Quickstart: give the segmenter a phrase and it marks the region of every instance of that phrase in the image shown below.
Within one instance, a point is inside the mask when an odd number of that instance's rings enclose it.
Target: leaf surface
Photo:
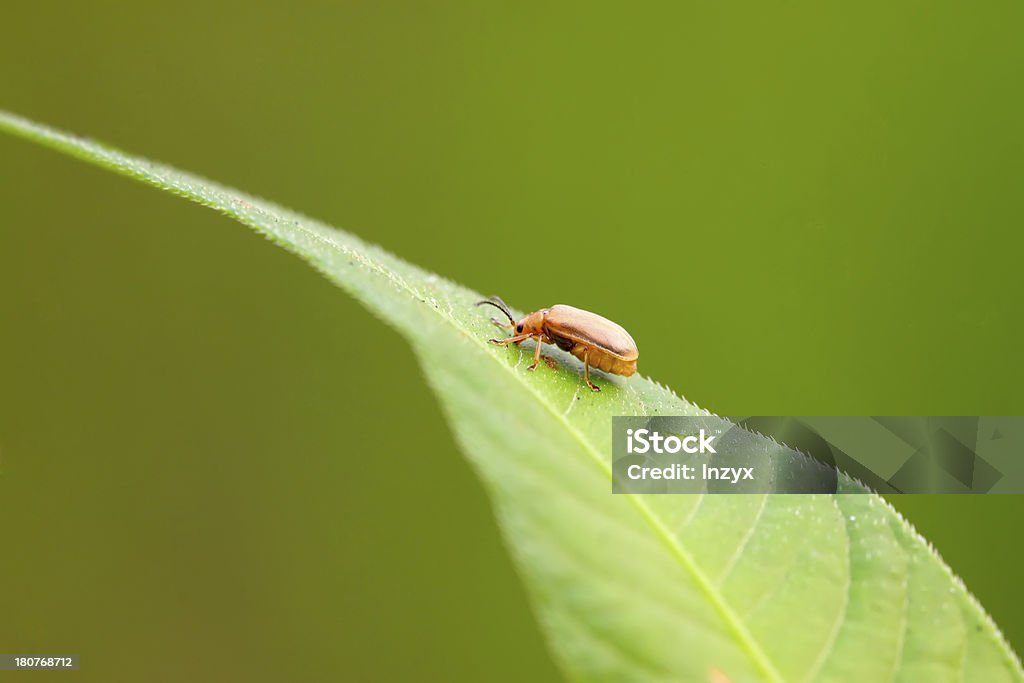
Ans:
[[[0,112],[0,129],[210,207],[250,227],[308,262],[406,337],[418,357],[463,450],[489,491],[505,540],[520,569],[554,656],[569,679],[592,681],[1024,681],[1020,663],[986,613],[930,547],[881,497],[868,493],[825,495],[611,495],[611,417],[617,415],[698,415],[706,412],[645,377],[595,379],[604,391],[594,395],[582,384],[580,363],[559,350],[544,350],[557,362],[528,373],[533,348],[496,348],[486,341],[497,333],[484,310],[473,307],[482,295],[415,267],[351,234],[210,181]],[[803,457],[761,436],[755,443],[773,463]],[[841,476],[840,491],[863,491],[856,482]]]

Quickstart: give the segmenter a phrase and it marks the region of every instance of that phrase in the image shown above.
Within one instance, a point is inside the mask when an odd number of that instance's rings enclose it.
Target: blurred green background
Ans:
[[[1022,414],[1021,220],[1024,215],[1024,107],[1021,3],[682,3],[668,7],[538,3],[94,2],[5,6],[0,50],[0,106],[217,179],[351,230],[429,269],[528,310],[561,301],[594,310],[626,325],[640,345],[642,371],[722,414]],[[480,487],[459,452],[404,342],[300,261],[217,214],[11,138],[0,139],[0,652],[78,652],[90,680],[549,680],[558,679]],[[907,497],[894,500],[964,578],[1019,650],[1024,644],[1019,547],[1004,540],[1019,531],[1024,499],[980,497]]]

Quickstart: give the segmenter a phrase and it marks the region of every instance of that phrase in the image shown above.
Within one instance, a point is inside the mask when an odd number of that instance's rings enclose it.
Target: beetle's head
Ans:
[[[528,333],[533,334],[540,334],[543,332],[544,320],[544,311],[538,311],[525,316],[516,322],[513,329],[516,334]]]
[[[537,334],[541,332],[543,328],[543,312],[539,311],[528,315],[518,320],[513,317],[507,305],[498,296],[493,296],[488,299],[479,302],[475,305],[491,305],[500,310],[507,318],[512,326],[513,334]]]

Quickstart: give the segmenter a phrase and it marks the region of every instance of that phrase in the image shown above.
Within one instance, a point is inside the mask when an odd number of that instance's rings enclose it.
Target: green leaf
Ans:
[[[703,411],[647,378],[595,378],[604,391],[594,395],[581,383],[579,363],[558,351],[556,365],[528,372],[530,349],[490,347],[486,340],[496,333],[485,312],[472,306],[482,295],[411,265],[358,238],[262,200],[146,160],[0,112],[1,129],[213,208],[251,227],[308,262],[407,337],[442,405],[460,444],[489,491],[506,541],[518,564],[555,657],[570,679],[592,681],[1021,681],[1021,664],[986,613],[922,538],[877,495],[610,495],[610,418],[614,415],[703,415]],[[764,450],[780,460],[799,456],[764,439]],[[859,491],[857,483],[841,478],[841,491]]]

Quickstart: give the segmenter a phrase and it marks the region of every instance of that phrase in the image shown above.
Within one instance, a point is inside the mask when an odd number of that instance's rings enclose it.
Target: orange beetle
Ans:
[[[534,360],[528,369],[533,371],[539,363],[542,343],[554,344],[563,350],[567,351],[584,363],[584,380],[593,391],[600,391],[599,387],[590,381],[589,370],[591,365],[603,371],[628,377],[636,372],[638,353],[637,345],[627,331],[616,323],[593,313],[567,305],[560,304],[531,313],[516,322],[505,302],[494,296],[475,305],[490,305],[502,311],[509,320],[509,325],[492,317],[492,322],[501,327],[515,330],[513,336],[502,340],[490,339],[496,345],[519,344],[532,337],[537,343]]]

